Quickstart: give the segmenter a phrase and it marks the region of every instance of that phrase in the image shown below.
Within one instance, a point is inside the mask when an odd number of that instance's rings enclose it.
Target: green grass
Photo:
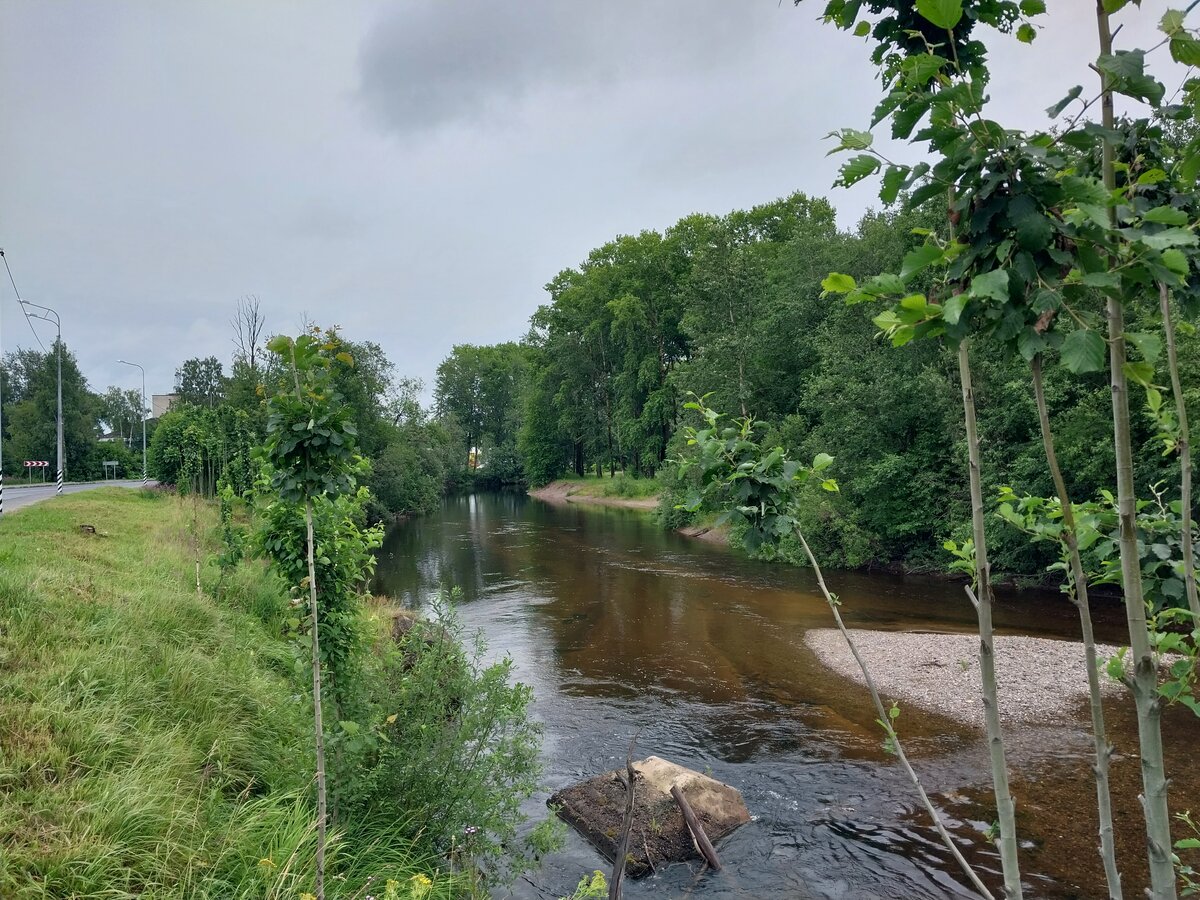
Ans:
[[[212,562],[202,563],[203,593],[196,593],[191,503],[146,492],[107,488],[44,502],[0,519],[0,897],[10,900],[41,898],[294,898],[311,888],[315,812],[311,794],[311,709],[298,650],[278,636],[285,595],[257,564],[245,564],[222,583],[221,602],[212,600],[219,576]],[[434,871],[433,861],[414,859],[405,841],[391,839],[387,824],[366,823],[351,837],[334,840],[328,897],[361,899],[391,878],[404,882],[418,871]],[[209,534],[216,518],[203,504],[196,511],[202,533]],[[97,534],[81,533],[83,523],[95,526]]]

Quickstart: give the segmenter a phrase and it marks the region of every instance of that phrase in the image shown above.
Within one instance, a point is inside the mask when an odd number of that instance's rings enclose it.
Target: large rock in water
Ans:
[[[741,795],[737,790],[710,777],[654,756],[633,763],[636,774],[634,814],[626,866],[627,875],[636,878],[649,874],[656,866],[699,856],[681,811],[670,793],[672,786],[677,785],[693,810],[713,844],[751,819]],[[626,802],[621,770],[606,773],[568,787],[554,794],[547,802],[611,862],[615,858]]]

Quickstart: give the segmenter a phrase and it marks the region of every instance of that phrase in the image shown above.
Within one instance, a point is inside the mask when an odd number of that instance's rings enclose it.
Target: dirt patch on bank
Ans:
[[[652,511],[658,507],[659,497],[633,498],[595,496],[585,492],[588,485],[569,481],[555,481],[543,487],[528,492],[531,497],[553,503],[578,503]]]

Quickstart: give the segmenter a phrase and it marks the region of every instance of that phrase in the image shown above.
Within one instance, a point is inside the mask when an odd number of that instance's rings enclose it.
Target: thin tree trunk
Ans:
[[[1043,386],[1041,356],[1037,354],[1032,361],[1033,384],[1046,460],[1056,489],[1062,511],[1065,542],[1069,551],[1072,588],[1071,598],[1079,612],[1085,655],[1093,730],[1095,759],[1094,764],[1099,822],[1100,852],[1106,875],[1110,900],[1122,900],[1122,890],[1116,858],[1109,778],[1109,767],[1113,750],[1107,739],[1093,627],[1090,611],[1087,580],[1082,564],[1073,510],[1064,479],[1058,463]]]
[[[797,528],[795,532],[813,569],[820,590],[831,610],[836,624],[860,669],[872,700],[879,720],[891,740],[896,756],[910,781],[916,790],[922,803],[942,841],[980,895],[989,900],[994,900],[993,896],[961,853],[948,832],[905,753],[899,737],[890,724],[891,720],[885,708],[866,664],[843,621],[838,608],[840,603],[829,591],[824,580],[822,571],[802,532]]]
[[[967,342],[963,340],[958,347],[958,362],[968,443],[971,506],[978,598],[975,602],[980,636],[980,664],[986,731],[1000,832],[998,847],[1000,854],[1007,900],[1021,900],[1022,894],[1015,820],[1015,804],[1010,791],[1005,752],[999,714],[995,671],[992,614],[992,594],[987,550],[981,481],[979,440]]]
[[[1156,900],[1174,900],[1177,896],[1176,877],[1172,857],[1168,795],[1161,732],[1161,708],[1157,695],[1157,673],[1148,632],[1136,528],[1136,491],[1133,472],[1128,386],[1124,370],[1126,359],[1123,305],[1111,295],[1107,300],[1108,334],[1115,445],[1121,568],[1123,589],[1129,632],[1133,673],[1125,679],[1133,694],[1137,713],[1143,788],[1142,802],[1147,828],[1147,845],[1152,897]],[[1102,0],[1097,0],[1096,12],[1101,55],[1112,55],[1112,40],[1109,19]],[[1111,141],[1103,140],[1103,183],[1110,194],[1117,189]],[[1102,75],[1102,123],[1108,130],[1114,127],[1113,96],[1107,79]],[[1110,226],[1116,227],[1116,210],[1109,208]]]
[[[307,561],[309,577],[309,593],[312,636],[312,667],[314,710],[314,731],[318,804],[315,894],[318,900],[324,900],[325,849],[326,841],[326,782],[321,687],[321,673],[318,616],[317,585],[315,573],[313,520],[311,499],[306,498],[305,507],[307,535]]]
[[[1166,341],[1170,379],[1175,402],[1179,433],[1177,444],[1181,467],[1181,525],[1186,597],[1189,609],[1200,624],[1200,599],[1197,592],[1192,527],[1192,471],[1189,428],[1185,400],[1179,373],[1175,335],[1170,306],[1170,295],[1166,284],[1159,283],[1160,304]]]

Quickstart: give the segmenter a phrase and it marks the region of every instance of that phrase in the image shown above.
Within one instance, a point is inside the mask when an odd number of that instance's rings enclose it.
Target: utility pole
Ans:
[[[140,418],[142,422],[142,444],[143,466],[143,489],[148,485],[146,446],[146,400],[145,377],[144,369],[141,365],[127,361],[123,359],[118,359],[119,363],[138,368],[140,370],[142,378],[142,384]]]
[[[29,315],[55,324],[57,329],[56,344],[57,366],[57,471],[56,494],[62,496],[65,478],[65,470],[63,424],[62,387],[62,373],[61,369],[62,355],[61,321],[57,312],[50,308],[22,299],[21,303],[28,307],[34,307],[52,315],[53,319],[46,315],[35,313],[29,313]]]

